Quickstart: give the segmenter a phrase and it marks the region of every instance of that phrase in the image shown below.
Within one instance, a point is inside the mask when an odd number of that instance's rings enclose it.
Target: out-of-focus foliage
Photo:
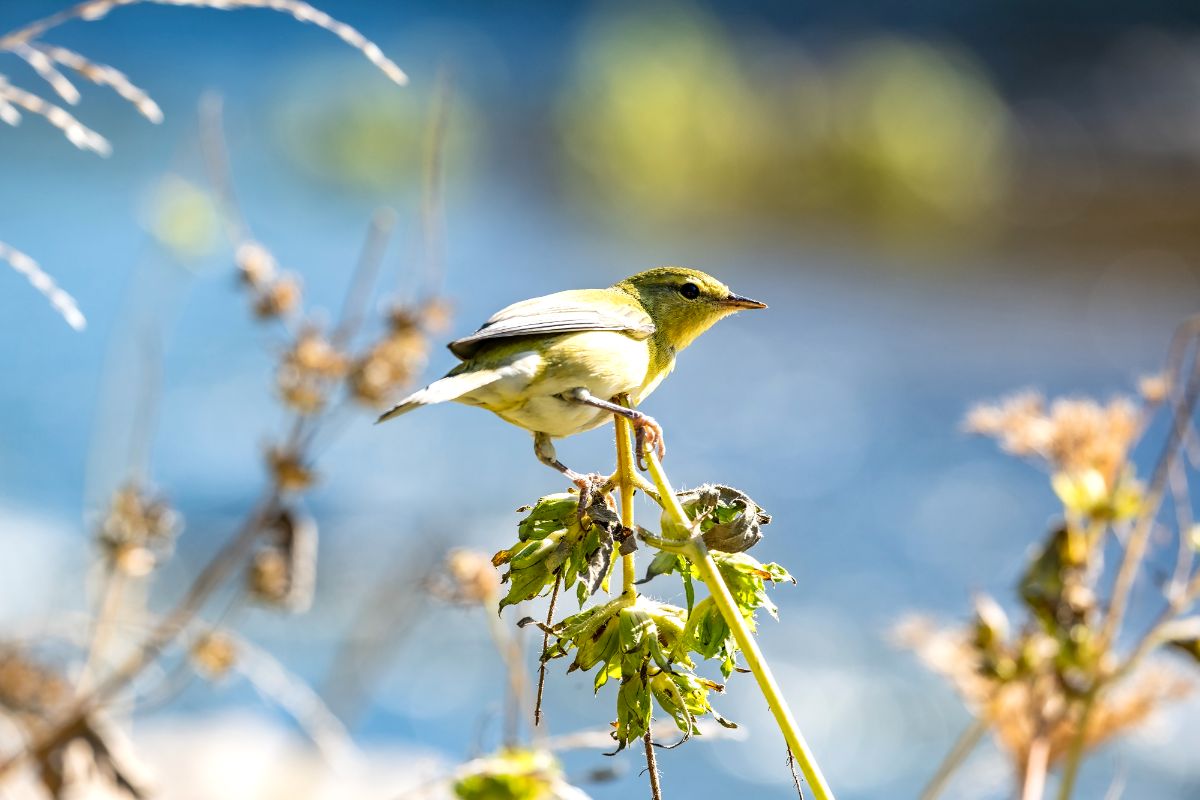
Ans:
[[[987,226],[989,213],[1006,190],[1011,132],[1007,107],[969,55],[950,46],[896,37],[869,39],[817,61],[795,44],[767,39],[740,46],[719,23],[691,5],[677,4],[600,15],[585,32],[573,77],[560,103],[560,132],[569,163],[569,183],[579,196],[594,196],[633,219],[686,222],[699,218],[756,216],[787,222],[801,218],[864,219],[887,231],[943,226]]]
[[[587,794],[565,782],[561,766],[552,754],[544,750],[522,749],[510,749],[469,763],[463,767],[453,786],[454,796],[462,800],[587,800]]]
[[[142,209],[143,224],[159,243],[168,249],[173,256],[185,262],[208,255],[220,244],[220,218],[210,193],[181,176],[167,175],[153,187],[147,196]]]
[[[1062,798],[1070,797],[1082,760],[1107,740],[1122,736],[1196,688],[1196,679],[1154,659],[1160,644],[1195,656],[1196,618],[1187,616],[1200,594],[1193,544],[1187,458],[1180,450],[1190,428],[1199,385],[1193,378],[1172,404],[1172,383],[1191,373],[1195,365],[1177,364],[1169,377],[1141,381],[1142,398],[1116,397],[1105,403],[1083,398],[1060,398],[1051,403],[1030,391],[974,408],[966,420],[967,430],[996,439],[1007,453],[1037,462],[1051,471],[1050,482],[1061,504],[1061,518],[1036,546],[1016,588],[1022,606],[1015,626],[997,601],[981,595],[971,624],[955,630],[938,630],[926,620],[912,620],[902,627],[902,639],[915,648],[927,664],[954,684],[982,728],[992,733],[1011,759],[1016,784],[1024,786],[1024,796],[1040,796],[1047,771],[1062,765]],[[1121,637],[1139,570],[1157,548],[1165,550],[1175,563],[1164,579],[1153,625],[1126,646]],[[1170,433],[1147,486],[1142,484],[1130,455],[1163,405],[1171,408]],[[1177,360],[1190,344],[1196,321],[1181,326],[1173,351]],[[1168,522],[1160,519],[1160,509],[1168,492],[1176,506]]]
[[[370,193],[406,191],[420,186],[427,159],[427,130],[432,98],[431,92],[416,86],[401,94],[386,89],[345,92],[340,82],[316,78],[297,82],[295,91],[285,97],[276,111],[275,133],[285,153],[305,172],[334,187]],[[485,120],[461,90],[456,90],[450,102],[443,144],[445,161],[456,168],[447,172],[449,180],[468,165],[468,161],[485,134]]]

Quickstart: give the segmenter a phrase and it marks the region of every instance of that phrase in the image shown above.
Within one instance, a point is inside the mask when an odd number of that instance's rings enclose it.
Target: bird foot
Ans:
[[[579,492],[578,519],[582,527],[583,522],[588,510],[598,498],[602,497],[609,506],[615,506],[611,496],[612,489],[610,476],[594,473],[582,475],[576,473],[572,480]]]
[[[638,467],[645,472],[647,468],[643,458],[648,448],[653,448],[660,460],[665,458],[665,445],[663,429],[653,417],[639,413],[630,421],[634,428]]]

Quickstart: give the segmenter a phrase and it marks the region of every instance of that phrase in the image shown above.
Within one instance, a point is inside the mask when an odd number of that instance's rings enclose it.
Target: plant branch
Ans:
[[[633,444],[634,440],[632,426],[628,418],[615,414],[614,421],[616,444],[616,469],[620,495],[621,524],[629,532],[635,531],[634,503],[637,481],[636,461]],[[647,727],[643,740],[652,800],[662,800],[662,792],[651,730]],[[623,597],[632,600],[637,597],[635,556],[631,553],[622,557]],[[614,399],[622,406],[631,407],[628,395],[621,395]]]
[[[172,611],[160,619],[132,654],[113,672],[80,697],[60,719],[25,745],[22,750],[0,761],[0,776],[6,775],[28,756],[41,760],[71,737],[82,723],[161,655],[163,651],[184,629],[214,591],[222,585],[241,562],[279,504],[278,491],[272,490],[269,495],[248,518],[236,535],[227,542],[199,573],[183,597]]]
[[[528,708],[529,691],[523,666],[523,656],[519,641],[515,637],[511,636],[498,615],[489,612],[494,605],[493,598],[489,598],[489,602],[485,603],[483,609],[494,644],[505,665],[509,681],[511,698],[506,705],[504,737],[505,748],[515,748],[519,740],[519,718],[518,709]]]
[[[813,789],[815,800],[833,800],[834,795],[827,783],[758,645],[702,539],[696,537],[688,541],[685,553],[696,567],[742,652],[777,723],[806,780]],[[689,530],[692,524],[673,490],[657,456],[651,449],[645,455],[650,474],[658,490],[664,510],[681,529]]]
[[[662,794],[660,782],[660,776],[658,770],[652,735],[651,731],[648,729],[643,738],[652,800],[662,800]]]
[[[546,655],[549,645],[550,628],[553,624],[553,619],[562,582],[562,578],[560,574],[556,579],[549,603],[546,622],[546,628],[543,632],[543,643],[539,663],[534,715],[534,728],[540,726],[542,718],[542,705],[547,668]]]
[[[630,531],[635,530],[634,511],[634,497],[637,485],[637,477],[632,440],[631,423],[625,418],[615,414],[614,419],[616,440],[617,474],[620,496],[621,525]],[[635,556],[631,553],[622,557],[623,594],[631,597],[636,595]],[[621,404],[630,407],[627,396],[622,396],[617,399]]]
[[[1131,590],[1144,556],[1158,511],[1164,498],[1171,467],[1186,437],[1200,390],[1200,355],[1193,355],[1192,366],[1183,395],[1175,409],[1172,428],[1155,467],[1143,504],[1142,512],[1129,538],[1115,582],[1099,644],[1101,651],[1113,643],[1118,632],[1128,603]],[[1183,360],[1188,346],[1200,330],[1200,317],[1194,317],[1181,325],[1177,330],[1171,347],[1171,360],[1175,367],[1172,371],[1173,378],[1184,375]]]
[[[1049,754],[1049,741],[1044,737],[1038,736],[1031,744],[1025,765],[1020,796],[1021,800],[1040,800],[1044,795],[1045,782],[1047,773]]]
[[[1072,795],[1086,748],[1087,736],[1087,730],[1100,687],[1096,687],[1083,699],[1076,730],[1071,742],[1062,771],[1062,778],[1059,786],[1058,800],[1068,800]]]
[[[965,762],[978,745],[988,728],[987,723],[976,718],[962,733],[955,742],[919,796],[919,800],[937,800],[953,775]]]

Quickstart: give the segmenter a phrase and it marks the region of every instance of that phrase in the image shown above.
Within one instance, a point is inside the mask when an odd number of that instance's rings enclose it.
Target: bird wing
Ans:
[[[447,347],[458,357],[465,360],[473,357],[483,343],[494,339],[541,335],[550,335],[586,331],[623,331],[637,339],[646,339],[655,332],[654,323],[647,313],[631,298],[611,290],[575,290],[553,294],[516,303],[501,310],[488,319],[475,333],[450,343]]]

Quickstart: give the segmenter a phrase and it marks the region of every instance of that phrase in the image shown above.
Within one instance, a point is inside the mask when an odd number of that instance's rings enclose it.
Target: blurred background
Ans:
[[[560,289],[606,285],[653,264],[684,264],[711,272],[771,309],[727,321],[689,350],[645,408],[667,427],[671,477],[684,487],[710,480],[740,486],[776,517],[755,555],[785,564],[800,583],[775,590],[782,620],[761,624],[762,643],[830,780],[845,800],[914,796],[969,719],[950,689],[889,643],[889,629],[907,609],[961,617],[974,590],[1009,598],[1029,544],[1041,536],[1056,505],[1044,475],[960,434],[960,417],[972,402],[1024,387],[1109,396],[1161,367],[1171,330],[1200,300],[1200,9],[1188,2],[761,3],[377,3],[343,0],[325,9],[372,37],[413,79],[401,90],[328,35],[270,13],[131,7],[93,24],[72,23],[47,37],[122,69],[162,104],[167,121],[155,128],[101,90],[90,90],[78,114],[115,144],[108,160],[74,150],[38,119],[0,132],[0,235],[38,259],[78,299],[91,324],[76,335],[13,274],[0,270],[0,375],[0,623],[26,633],[85,609],[95,511],[127,470],[139,392],[157,360],[143,349],[149,330],[163,355],[150,474],[187,520],[159,592],[168,601],[229,533],[263,485],[261,449],[284,426],[271,376],[281,345],[248,317],[215,213],[203,196],[195,107],[206,88],[221,92],[237,196],[258,238],[303,279],[309,301],[336,313],[373,210],[390,205],[400,217],[383,276],[401,297],[420,288],[422,141],[437,73],[448,69],[454,86],[446,149],[444,294],[454,305],[448,341],[511,301]],[[358,416],[321,455],[321,480],[307,502],[321,529],[316,602],[301,618],[249,610],[239,629],[318,689],[365,602],[451,545],[494,551],[512,542],[518,506],[562,484],[532,458],[527,435],[471,408],[445,406],[379,429]],[[353,796],[390,798],[414,779],[495,744],[505,683],[480,614],[431,604],[407,614],[379,672],[359,685],[346,721],[373,772]],[[136,722],[133,737],[166,798],[285,797],[284,772],[313,768],[307,745],[288,718],[233,680],[194,686]],[[744,727],[738,741],[695,741],[659,756],[667,795],[792,797],[782,742],[749,679],[735,676],[717,708]],[[1080,795],[1097,798],[1119,773],[1143,798],[1200,798],[1200,705],[1193,699],[1087,765]],[[552,733],[603,727],[612,717],[612,696],[553,668],[546,688]],[[638,754],[568,753],[567,773],[598,799],[644,794]],[[955,798],[1005,796],[1008,776],[1002,756],[985,746],[949,792]],[[611,437],[599,431],[560,444],[565,462],[603,471],[611,462]],[[43,1],[0,4],[0,32],[62,5]],[[455,362],[435,348],[430,376]],[[583,782],[596,769],[615,773],[608,782]],[[2,69],[33,83],[13,58]]]

